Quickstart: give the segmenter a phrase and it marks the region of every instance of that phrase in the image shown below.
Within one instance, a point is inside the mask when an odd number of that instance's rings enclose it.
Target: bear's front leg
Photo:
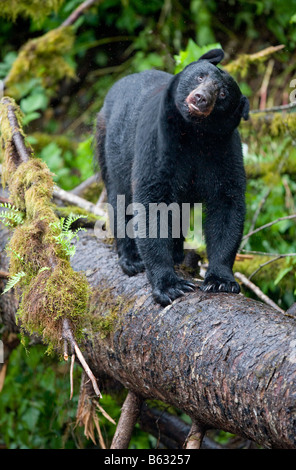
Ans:
[[[205,229],[205,233],[209,266],[203,284],[200,288],[204,291],[217,292],[240,293],[240,285],[235,281],[232,270],[236,254],[241,241],[243,230],[245,211],[244,197],[239,191],[230,196],[220,195],[214,198],[207,204]]]
[[[179,223],[179,219],[176,213],[178,208],[177,204],[172,205],[162,202],[160,203],[151,201],[159,200],[160,194],[153,198],[153,188],[145,188],[142,186],[135,192],[134,199],[137,203],[143,205],[145,211],[140,211],[145,219],[145,224],[143,219],[139,219],[139,224],[142,228],[138,230],[138,234],[136,241],[140,256],[145,266],[146,273],[152,287],[152,291],[155,301],[164,306],[168,305],[177,298],[195,289],[195,285],[191,282],[177,276],[174,269],[174,250],[176,243],[173,233],[174,223]],[[149,196],[149,202],[147,202],[147,193]],[[171,213],[175,210],[175,214]]]
[[[156,302],[163,306],[169,305],[172,301],[188,292],[194,291],[195,285],[191,282],[177,276],[174,270],[172,240],[158,238],[152,239],[146,238],[148,239],[137,239],[138,248],[145,265],[147,276],[151,284],[153,297]]]

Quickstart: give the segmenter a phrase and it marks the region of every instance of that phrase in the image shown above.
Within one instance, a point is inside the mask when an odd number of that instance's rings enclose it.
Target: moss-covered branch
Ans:
[[[52,30],[40,37],[29,41],[21,48],[17,58],[14,62],[11,69],[4,82],[6,94],[18,98],[19,94],[18,84],[26,82],[33,78],[39,78],[44,88],[49,92],[55,91],[58,84],[63,78],[75,78],[75,72],[73,68],[65,59],[65,55],[69,53],[72,49],[74,41],[74,33],[71,27],[65,27]]]
[[[24,159],[19,147],[14,144],[16,134],[22,139],[21,150],[26,149],[25,140],[21,125],[21,116],[17,107],[12,99],[4,98],[0,101],[2,147],[4,151],[3,171],[9,191],[12,204],[18,209],[24,212],[25,216],[23,223],[15,227],[10,241],[7,247],[10,260],[9,272],[12,277],[19,273],[25,273],[20,279],[21,297],[18,313],[21,326],[30,332],[42,335],[44,341],[51,347],[57,347],[60,341],[62,328],[62,320],[68,318],[73,330],[78,336],[83,326],[83,315],[87,307],[89,292],[88,284],[83,274],[73,271],[70,264],[69,255],[64,248],[58,241],[61,230],[59,222],[54,212],[51,201],[54,187],[52,176],[45,163],[34,157],[32,149],[29,149],[30,157]],[[14,115],[13,121],[10,114]]]
[[[235,75],[239,74],[243,77],[245,77],[251,65],[265,62],[272,54],[281,50],[286,46],[283,45],[276,46],[271,46],[256,53],[252,54],[240,54],[238,58],[232,61],[228,64],[223,67],[231,74]]]
[[[33,78],[39,78],[45,90],[49,93],[55,92],[58,85],[62,79],[66,78],[75,79],[75,71],[73,67],[65,57],[72,52],[75,38],[74,29],[71,27],[83,12],[92,6],[98,0],[86,0],[74,10],[66,20],[58,27],[37,38],[30,40],[22,46],[17,57],[4,81],[5,89],[5,93],[16,98],[20,98],[19,84],[26,82]],[[4,0],[0,14],[11,17],[13,20],[19,15],[32,16],[35,20],[40,21],[46,17],[52,11],[57,11],[63,0],[45,0],[40,8],[40,2],[36,0],[22,1],[8,1]]]

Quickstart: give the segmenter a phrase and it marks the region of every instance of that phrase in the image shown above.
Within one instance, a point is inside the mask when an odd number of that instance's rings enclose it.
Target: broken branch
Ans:
[[[278,311],[282,313],[285,313],[283,309],[282,309],[265,294],[262,292],[260,288],[253,283],[243,274],[239,272],[234,272],[234,276],[241,281],[244,285],[250,289],[264,302],[272,307]]]
[[[71,328],[69,322],[67,318],[66,318],[64,319],[63,320],[63,326],[62,335],[63,339],[67,340],[71,346],[74,350],[81,365],[87,375],[91,381],[92,384],[96,395],[102,398],[102,396],[97,384],[97,382],[93,374],[83,356],[75,339]]]

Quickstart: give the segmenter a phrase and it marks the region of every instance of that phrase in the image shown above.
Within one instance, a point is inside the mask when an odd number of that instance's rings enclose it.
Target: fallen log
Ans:
[[[206,293],[198,290],[174,301],[172,305],[162,308],[153,301],[149,284],[144,273],[132,278],[125,276],[119,266],[113,248],[95,237],[93,231],[89,230],[80,236],[72,262],[73,268],[78,271],[84,271],[93,290],[83,349],[83,353],[100,385],[100,377],[108,375],[142,399],[153,398],[161,400],[182,410],[204,429],[222,429],[254,441],[267,448],[296,448],[296,329],[294,316],[283,314],[260,302],[239,295]],[[8,293],[0,297],[0,306],[4,319],[12,323],[15,313],[12,301],[7,300],[12,294]],[[7,270],[7,265],[3,255],[0,261],[0,269]],[[0,246],[5,243],[0,230]]]

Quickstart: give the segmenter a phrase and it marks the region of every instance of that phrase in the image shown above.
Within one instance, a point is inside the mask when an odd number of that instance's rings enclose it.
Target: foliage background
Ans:
[[[109,87],[122,76],[150,68],[157,68],[175,73],[188,61],[195,60],[207,48],[219,43],[226,53],[226,64],[243,54],[252,54],[270,46],[284,44],[284,48],[266,60],[238,70],[235,75],[243,91],[250,99],[251,109],[287,104],[292,90],[290,83],[296,76],[295,65],[296,27],[296,0],[260,0],[256,1],[224,0],[186,0],[181,2],[177,0],[101,0],[76,21],[73,28],[74,36],[65,43],[57,42],[49,59],[51,41],[47,40],[41,55],[48,60],[46,67],[41,59],[29,73],[22,72],[7,88],[24,111],[25,130],[38,156],[44,160],[55,175],[56,184],[69,191],[94,173],[92,144],[94,120]],[[27,352],[20,346],[11,355],[4,388],[0,396],[0,446],[11,448],[69,448],[94,446],[83,437],[83,430],[75,426],[75,418],[80,370],[75,372],[76,392],[69,403],[68,367],[42,355],[44,349],[38,345]],[[241,125],[246,165],[252,176],[248,179],[246,234],[251,226],[256,211],[264,200],[256,222],[257,227],[283,216],[295,214],[296,166],[295,144],[296,127],[283,125],[279,120],[270,125]],[[0,13],[0,79],[8,78],[22,45],[58,28],[76,7],[81,4],[81,0],[54,0],[40,3],[33,0],[14,2],[4,0]],[[253,279],[263,291],[285,310],[295,301],[295,257],[290,256],[263,268]],[[295,252],[295,219],[280,222],[250,238],[244,248],[249,251],[283,254]],[[138,428],[130,445],[134,448],[148,448],[156,445],[155,440]],[[102,405],[116,421],[120,412],[120,403],[106,394]],[[250,275],[262,261],[254,264],[254,260],[237,263],[237,269]],[[111,424],[100,416],[103,433],[108,445],[114,430]],[[52,78],[56,70],[61,74],[57,83]],[[89,194],[90,199],[97,201],[98,194]],[[246,289],[245,295],[255,295]],[[267,91],[264,95],[264,87],[267,83]]]

